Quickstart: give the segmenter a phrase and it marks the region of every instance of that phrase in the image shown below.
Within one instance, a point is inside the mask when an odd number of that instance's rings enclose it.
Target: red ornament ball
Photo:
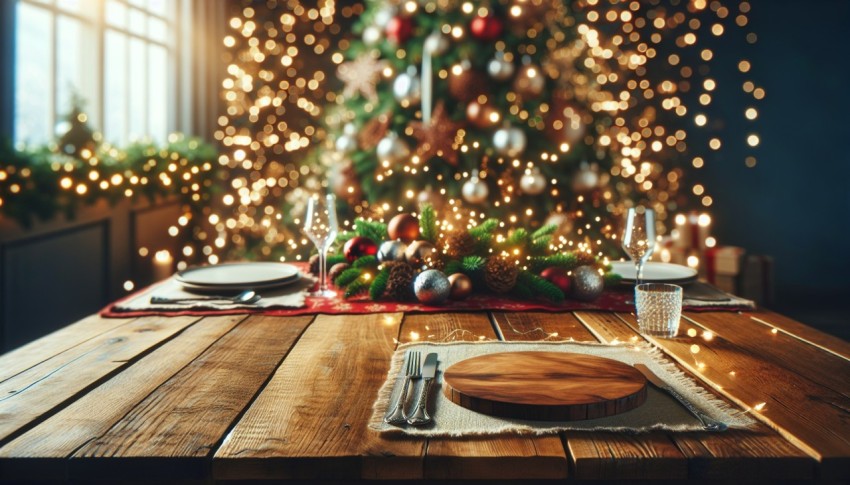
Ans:
[[[565,269],[558,267],[548,267],[541,272],[540,276],[556,286],[566,295],[570,293],[571,287],[571,280]]]
[[[414,24],[413,23],[413,19],[409,17],[401,17],[395,16],[387,23],[385,32],[388,39],[396,44],[402,44],[408,40],[412,36]]]
[[[387,226],[387,230],[390,240],[400,240],[406,243],[409,243],[419,238],[420,232],[418,219],[410,214],[403,213],[395,216],[390,220]]]
[[[472,36],[483,41],[494,41],[500,38],[504,28],[504,22],[499,18],[491,14],[484,16],[477,16],[470,22],[470,29]]]
[[[375,242],[368,238],[360,236],[355,236],[346,242],[343,249],[343,253],[348,261],[352,262],[361,257],[366,256],[375,256],[378,248]]]

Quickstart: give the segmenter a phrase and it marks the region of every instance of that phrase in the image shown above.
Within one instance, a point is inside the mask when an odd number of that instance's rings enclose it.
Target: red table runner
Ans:
[[[160,311],[156,310],[127,312],[115,310],[115,306],[122,301],[135,297],[146,289],[110,305],[101,311],[100,315],[104,317],[123,318],[156,315],[187,315],[202,316],[256,313],[275,316],[292,316],[308,314],[359,314],[400,312],[413,313],[460,312],[477,311],[500,311],[513,312],[536,311],[550,312],[591,311],[634,312],[633,291],[627,287],[613,289],[607,289],[596,300],[589,302],[568,299],[559,304],[542,300],[524,301],[515,300],[508,297],[487,294],[475,295],[461,301],[450,301],[438,306],[427,305],[415,302],[371,301],[366,295],[347,299],[339,297],[327,299],[307,297],[305,306],[301,308],[269,308],[213,310]],[[690,306],[686,305],[682,308],[687,311],[739,311],[749,309],[744,306]]]

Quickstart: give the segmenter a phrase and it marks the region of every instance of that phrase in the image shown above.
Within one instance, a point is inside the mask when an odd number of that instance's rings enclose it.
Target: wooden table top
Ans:
[[[103,318],[93,316],[0,357],[0,481],[20,479],[140,479],[211,480],[289,478],[363,479],[510,479],[514,478],[593,479],[846,479],[850,478],[850,344],[776,314],[763,310],[743,313],[687,313],[677,339],[652,340],[673,360],[721,397],[748,411],[760,422],[754,430],[711,433],[652,432],[643,434],[571,432],[547,436],[510,435],[491,437],[429,439],[381,436],[365,426],[397,345],[406,341],[497,340],[639,341],[633,315],[598,312],[536,313],[393,314],[280,317],[255,316]]]

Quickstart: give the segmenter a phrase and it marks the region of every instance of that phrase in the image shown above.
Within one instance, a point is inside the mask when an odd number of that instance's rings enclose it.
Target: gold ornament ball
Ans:
[[[471,279],[463,273],[455,273],[447,277],[450,284],[450,298],[453,300],[462,300],[468,297],[472,292],[473,287]]]
[[[398,214],[389,221],[387,229],[390,240],[400,240],[406,243],[409,243],[415,240],[419,237],[419,223],[416,217],[409,214]]]
[[[424,264],[436,252],[436,248],[431,242],[420,240],[410,244],[405,252],[405,257],[408,263],[412,265],[417,266]]]
[[[448,78],[448,84],[449,92],[453,98],[463,102],[468,102],[473,100],[486,92],[488,84],[488,80],[486,75],[473,69],[468,61],[464,61],[460,64],[457,64],[450,69],[450,74]]]

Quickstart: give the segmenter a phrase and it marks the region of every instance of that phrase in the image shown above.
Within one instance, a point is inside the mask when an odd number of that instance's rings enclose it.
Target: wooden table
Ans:
[[[841,480],[850,478],[850,344],[768,311],[742,313],[687,313],[678,339],[654,341],[667,355],[725,399],[747,410],[760,421],[756,429],[715,434],[654,432],[643,434],[575,432],[539,437],[515,435],[458,439],[385,438],[366,428],[376,394],[387,373],[390,357],[397,345],[414,340],[551,339],[610,342],[639,340],[633,315],[592,312],[553,314],[538,313],[394,314],[300,317],[239,316],[108,319],[93,316],[0,357],[0,481],[20,478],[90,480],[139,479],[212,480],[284,478],[372,479],[508,479],[517,478],[588,479],[662,478],[807,479]]]

